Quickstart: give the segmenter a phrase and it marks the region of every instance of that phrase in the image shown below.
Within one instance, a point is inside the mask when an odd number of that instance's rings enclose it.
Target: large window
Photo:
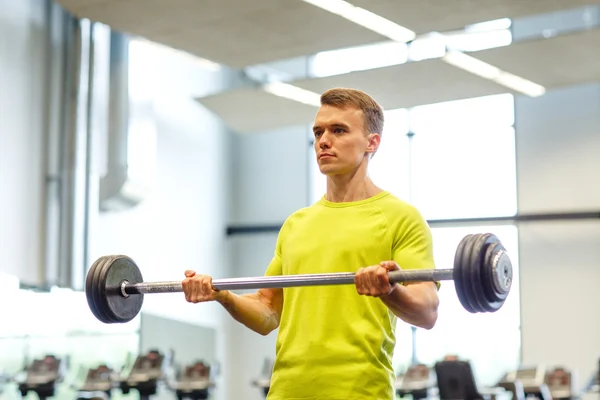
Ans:
[[[413,108],[410,113],[411,129],[415,133],[411,147],[411,202],[417,206],[427,219],[442,219],[515,215],[516,211],[516,174],[513,95],[499,95]]]
[[[392,110],[386,112],[386,123],[380,148],[371,161],[370,175],[376,184],[417,207],[428,221],[462,218],[508,216],[516,214],[516,185],[514,108],[512,95],[504,94],[417,107],[410,110]],[[432,365],[449,353],[471,361],[479,385],[493,385],[506,371],[517,367],[520,359],[520,318],[518,266],[518,229],[514,226],[458,226],[443,228],[432,225],[436,268],[452,268],[455,250],[465,234],[490,232],[497,235],[510,253],[515,277],[510,296],[501,310],[492,314],[470,314],[460,304],[452,281],[443,282],[439,294],[441,303],[439,317],[436,327],[429,331],[418,329],[414,335],[410,325],[400,321],[397,327],[397,344],[393,364],[398,372],[404,371],[413,361],[413,351],[419,362]],[[326,190],[326,179],[319,171],[313,156],[311,160],[312,189],[311,201],[318,200]]]

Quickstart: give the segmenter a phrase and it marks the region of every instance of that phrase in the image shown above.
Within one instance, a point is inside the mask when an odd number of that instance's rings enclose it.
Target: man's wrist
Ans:
[[[224,290],[222,291],[218,291],[215,300],[218,302],[223,305],[226,305],[229,301],[229,297],[230,293],[228,290]]]
[[[390,297],[398,290],[400,286],[398,283],[395,283],[391,285],[391,289],[390,290],[387,294],[380,296],[382,299],[386,299]]]

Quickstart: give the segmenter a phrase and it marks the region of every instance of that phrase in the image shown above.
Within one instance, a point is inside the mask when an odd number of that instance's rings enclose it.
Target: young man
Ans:
[[[279,327],[269,400],[300,399],[358,400],[393,399],[395,395],[393,384],[395,378],[392,363],[397,318],[418,327],[431,330],[437,319],[438,296],[436,283],[389,284],[388,271],[403,269],[435,269],[429,227],[416,209],[375,185],[368,175],[369,160],[380,144],[384,120],[382,108],[369,96],[358,90],[338,88],[324,92],[314,123],[315,155],[321,172],[327,176],[327,192],[317,203],[293,213],[284,223],[279,233],[273,258],[266,271],[266,275],[349,272],[355,272],[355,285],[319,286],[279,289],[262,289],[253,294],[238,295],[228,291],[213,291],[211,278],[188,270],[182,287],[188,302],[219,301],[236,320],[264,336]]]

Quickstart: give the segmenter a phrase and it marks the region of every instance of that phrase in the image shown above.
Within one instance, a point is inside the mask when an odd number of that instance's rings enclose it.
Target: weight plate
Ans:
[[[94,275],[100,264],[104,262],[103,258],[100,258],[91,266],[86,276],[85,291],[87,301],[90,309],[93,315],[98,319],[102,321],[102,317],[99,313],[95,305],[95,301],[93,296],[94,280]]]
[[[106,286],[105,284],[108,271],[115,260],[116,256],[110,256],[106,258],[97,275],[96,285],[96,294],[98,301],[96,304],[99,311],[105,315],[105,320],[104,322],[108,324],[116,322],[113,314],[111,311],[108,301],[109,294],[106,290]]]
[[[468,244],[469,250],[466,257],[468,266],[468,286],[472,304],[474,309],[479,313],[485,311],[485,309],[481,303],[479,286],[480,282],[480,274],[479,257],[481,249],[481,245],[485,238],[482,234],[474,234],[471,238]]]
[[[502,302],[506,299],[508,292],[501,288],[499,283],[494,282],[498,281],[498,277],[495,277],[496,271],[494,267],[494,263],[498,256],[500,251],[505,251],[504,248],[497,238],[494,239],[497,240],[486,247],[485,256],[482,267],[482,283],[486,297],[491,302]]]
[[[478,269],[474,269],[473,257],[476,244],[480,237],[480,234],[473,234],[467,242],[463,251],[464,255],[463,259],[465,263],[463,270],[463,283],[468,300],[475,313],[483,312],[483,310],[477,299],[475,291],[475,277],[478,276]]]
[[[486,259],[487,249],[492,245],[498,241],[496,237],[489,233],[478,235],[477,243],[475,244],[471,258],[473,275],[472,278],[472,284],[476,300],[480,308],[481,312],[492,312],[497,311],[498,308],[495,300],[487,298],[490,293],[486,290]]]
[[[490,266],[491,271],[492,269],[493,286],[496,294],[505,298],[508,294],[512,286],[513,276],[513,270],[511,261],[504,247],[499,242],[494,251]]]
[[[106,306],[102,304],[103,294],[100,290],[100,285],[102,272],[105,267],[111,260],[112,256],[105,256],[100,258],[96,268],[95,269],[92,278],[92,300],[99,316],[99,320],[104,323],[110,323],[110,319],[106,312]]]
[[[107,313],[113,322],[118,323],[125,323],[131,321],[137,316],[141,309],[143,304],[143,294],[135,294],[124,297],[121,290],[121,285],[124,280],[131,284],[143,282],[143,278],[139,269],[133,260],[126,256],[116,256],[112,261],[104,270],[102,284],[102,288],[106,294]]]
[[[471,236],[470,234],[464,237],[460,242],[455,253],[453,275],[453,279],[456,293],[462,306],[469,312],[474,313],[475,311],[470,303],[468,296],[465,289],[465,284],[463,276],[463,269],[465,268],[466,262],[465,264],[464,252],[466,244]]]

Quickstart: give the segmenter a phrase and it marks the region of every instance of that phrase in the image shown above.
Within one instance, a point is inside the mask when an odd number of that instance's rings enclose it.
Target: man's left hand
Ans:
[[[358,294],[363,295],[376,297],[387,296],[394,290],[396,284],[391,284],[389,280],[388,273],[389,271],[400,270],[400,268],[395,261],[383,261],[378,265],[361,268],[356,272],[354,280]]]

